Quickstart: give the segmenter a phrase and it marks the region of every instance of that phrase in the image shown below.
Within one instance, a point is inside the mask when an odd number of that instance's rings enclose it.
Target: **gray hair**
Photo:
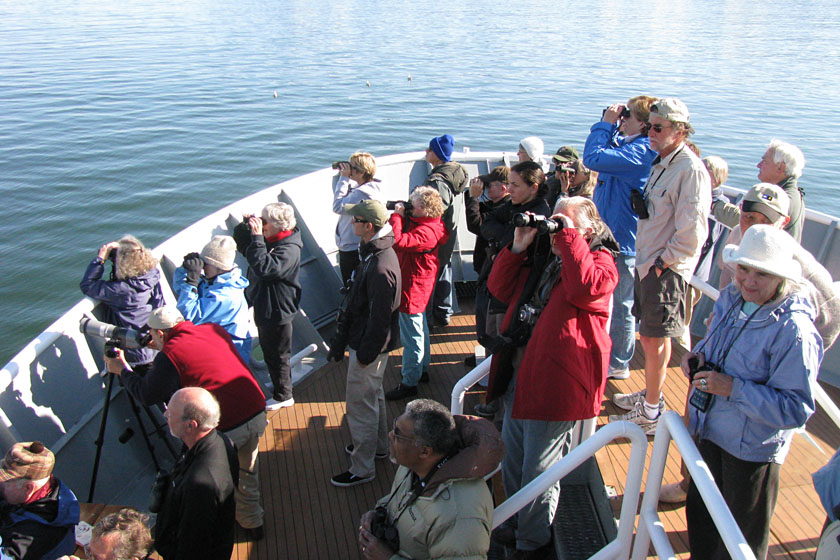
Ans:
[[[558,199],[554,211],[555,214],[565,210],[569,210],[573,221],[577,229],[584,229],[591,228],[594,236],[601,236],[606,232],[607,228],[599,214],[597,208],[592,200],[579,196]]]
[[[264,206],[262,213],[262,217],[268,222],[282,231],[286,231],[294,229],[296,225],[296,221],[293,208],[289,204],[283,203],[272,203]]]
[[[433,452],[447,456],[454,455],[460,446],[460,440],[456,431],[454,418],[448,409],[437,401],[426,399],[416,399],[406,404],[405,415],[413,424],[413,430],[415,442],[432,448]]]
[[[205,389],[200,387],[188,387],[178,391],[186,391],[183,395],[184,401],[182,420],[187,421],[195,421],[199,429],[206,430],[211,430],[217,427],[219,423],[221,414],[219,404],[214,395]]]
[[[115,262],[115,275],[118,280],[124,280],[144,275],[157,266],[158,260],[153,257],[151,251],[145,247],[141,241],[132,235],[125,235],[118,241],[118,245]]]
[[[153,541],[148,526],[149,516],[130,508],[124,508],[119,511],[106,516],[96,523],[92,530],[92,539],[98,539],[111,534],[116,535],[112,552],[116,560],[131,560],[135,558],[144,558],[153,550]]]
[[[702,159],[702,160],[713,181],[720,185],[724,184],[728,177],[729,170],[727,162],[722,158],[718,156],[708,156]]]
[[[772,139],[766,148],[773,152],[773,160],[775,164],[784,163],[787,175],[798,178],[802,175],[805,165],[805,157],[801,150],[792,144],[776,139]]]

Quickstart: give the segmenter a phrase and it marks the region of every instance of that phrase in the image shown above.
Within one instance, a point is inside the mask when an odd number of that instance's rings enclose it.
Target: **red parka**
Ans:
[[[395,241],[393,247],[398,257],[401,271],[402,285],[402,295],[400,312],[411,314],[422,313],[426,308],[437,280],[439,266],[438,253],[439,248],[449,237],[441,218],[418,217],[405,217],[395,212],[391,216],[389,221],[393,229]]]
[[[605,388],[611,341],[606,327],[610,311],[610,299],[619,278],[612,254],[606,250],[591,251],[588,243],[575,229],[565,228],[555,235],[554,244],[561,251],[562,264],[560,279],[555,285],[527,343],[522,361],[517,371],[514,403],[512,413],[513,418],[549,421],[572,421],[596,417],[599,412]],[[495,297],[509,305],[502,327],[503,332],[508,326],[530,270],[526,265],[526,253],[513,254],[508,246],[499,253],[488,280],[488,288]],[[491,366],[491,382],[487,392],[492,393],[494,372],[498,366],[496,355]]]

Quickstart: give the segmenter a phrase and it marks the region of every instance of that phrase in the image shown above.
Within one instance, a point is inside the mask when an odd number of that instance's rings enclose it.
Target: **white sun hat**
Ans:
[[[738,264],[777,276],[795,281],[801,280],[801,266],[793,257],[793,239],[785,232],[769,225],[754,225],[746,231],[739,245],[727,245],[723,250],[723,261],[728,264]]]

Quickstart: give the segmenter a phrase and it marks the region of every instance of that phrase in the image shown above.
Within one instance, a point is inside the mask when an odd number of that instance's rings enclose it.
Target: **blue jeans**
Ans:
[[[511,418],[515,392],[516,377],[513,378],[504,397],[505,408],[502,435],[505,446],[505,454],[502,465],[503,482],[506,495],[510,496],[547,470],[570,451],[574,421],[544,421]],[[551,538],[551,526],[559,498],[560,484],[556,483],[532,503],[521,510],[510,521],[516,529],[516,548],[520,550],[536,550],[549,542]]]
[[[404,347],[402,361],[402,384],[408,386],[417,386],[423,370],[430,366],[430,339],[426,313],[409,314],[400,312],[399,319],[400,337]]]
[[[613,295],[613,303],[610,330],[610,337],[612,341],[612,348],[609,367],[616,369],[624,369],[629,367],[630,361],[634,354],[635,344],[635,318],[632,312],[634,297],[634,288],[635,256],[621,254],[615,259],[619,275],[619,280]]]
[[[433,293],[427,306],[426,313],[431,312],[434,319],[441,321],[448,321],[450,316],[456,312],[458,308],[457,299],[454,286],[452,269],[450,264],[447,264],[439,270],[438,278]]]

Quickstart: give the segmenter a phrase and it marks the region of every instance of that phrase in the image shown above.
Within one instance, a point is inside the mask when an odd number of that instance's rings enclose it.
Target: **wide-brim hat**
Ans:
[[[753,225],[745,232],[739,245],[727,245],[723,250],[722,256],[725,263],[741,265],[794,281],[801,281],[801,266],[793,257],[793,239],[785,232],[769,225]]]

